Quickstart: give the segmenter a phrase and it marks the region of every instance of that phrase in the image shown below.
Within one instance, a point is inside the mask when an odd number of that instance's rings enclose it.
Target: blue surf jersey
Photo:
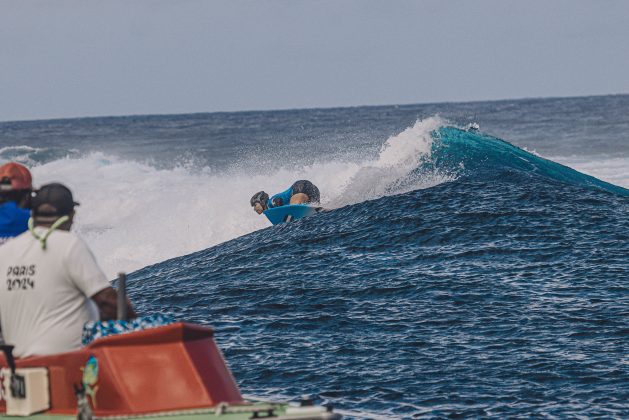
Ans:
[[[17,236],[24,232],[28,229],[28,220],[30,216],[30,211],[25,209],[19,208],[15,202],[6,202],[0,206],[0,238],[8,238]]]
[[[290,204],[290,199],[292,195],[292,187],[290,187],[290,188],[284,191],[277,194],[273,195],[269,201],[268,206],[269,208],[278,207],[280,206],[277,206],[273,205],[273,200],[277,198],[281,199],[282,200],[282,204],[280,205],[286,205]]]

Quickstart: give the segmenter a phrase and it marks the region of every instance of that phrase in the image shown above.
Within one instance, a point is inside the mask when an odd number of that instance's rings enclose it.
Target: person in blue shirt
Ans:
[[[319,203],[320,199],[319,189],[311,182],[307,180],[298,180],[290,188],[273,196],[269,200],[269,195],[263,191],[258,192],[251,198],[250,203],[256,213],[261,214],[269,208],[277,207],[290,204],[296,204]]]
[[[30,198],[32,190],[32,178],[29,170],[25,166],[12,162],[0,166],[0,245],[12,238],[19,235],[28,229],[28,222],[30,215]]]

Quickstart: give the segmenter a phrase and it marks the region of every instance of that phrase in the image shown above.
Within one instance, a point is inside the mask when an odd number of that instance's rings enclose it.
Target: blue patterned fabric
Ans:
[[[117,334],[121,334],[153,328],[170,324],[176,322],[174,318],[159,314],[155,314],[148,316],[144,316],[129,320],[90,321],[84,325],[82,335],[82,345],[85,346],[97,339]]]

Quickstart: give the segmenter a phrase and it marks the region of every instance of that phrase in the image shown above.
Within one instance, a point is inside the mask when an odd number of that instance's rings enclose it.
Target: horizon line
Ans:
[[[326,106],[295,108],[248,109],[232,111],[201,111],[176,113],[153,113],[125,114],[95,115],[64,117],[38,118],[30,118],[15,120],[0,120],[0,124],[19,123],[27,123],[53,121],[80,120],[87,119],[106,119],[148,117],[159,117],[193,115],[222,114],[288,112],[293,111],[322,110],[346,109],[357,108],[396,107],[404,107],[422,105],[467,104],[513,101],[542,100],[587,98],[613,96],[628,96],[629,93],[614,93],[612,94],[601,94],[566,96],[540,96],[494,99],[468,100],[456,101],[452,100],[389,104],[374,104],[352,105]]]

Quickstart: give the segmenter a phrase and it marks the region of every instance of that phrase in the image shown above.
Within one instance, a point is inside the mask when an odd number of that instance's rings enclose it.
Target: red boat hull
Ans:
[[[176,324],[130,333],[111,336],[99,339],[81,350],[49,356],[41,356],[15,360],[17,367],[46,367],[49,373],[51,404],[50,414],[73,414],[77,412],[77,399],[74,393],[73,384],[79,385],[83,379],[83,371],[91,355],[97,359],[99,373],[90,386],[89,398],[96,416],[141,414],[211,407],[223,402],[234,404],[244,403],[238,387],[213,339],[213,331],[209,328],[183,323]],[[6,406],[3,399],[0,403],[0,412],[6,412]],[[4,357],[0,356],[0,366],[7,367]]]

